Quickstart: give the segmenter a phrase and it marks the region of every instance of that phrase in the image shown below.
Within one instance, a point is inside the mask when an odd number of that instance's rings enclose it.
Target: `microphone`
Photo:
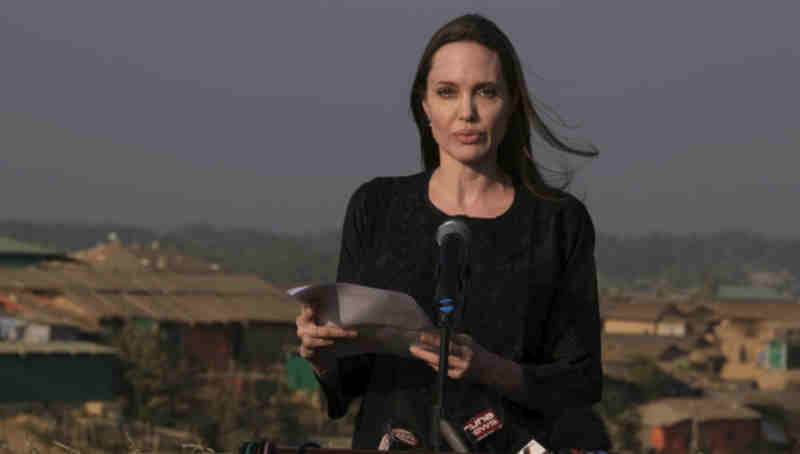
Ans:
[[[450,319],[457,302],[461,302],[464,273],[467,261],[467,248],[470,238],[470,230],[462,219],[452,218],[441,224],[437,230],[436,239],[439,246],[439,258],[437,270],[438,278],[435,296],[435,302],[439,307],[439,327],[440,333],[439,356],[439,368],[434,392],[429,432],[432,450],[438,453],[440,445],[440,436],[443,432],[441,426],[444,390],[444,386],[448,368],[448,358],[452,323]],[[455,432],[445,425],[445,433],[451,434]]]
[[[470,451],[466,444],[453,426],[444,418],[440,418],[440,428],[441,434],[452,450],[454,452],[461,453]]]
[[[420,447],[419,439],[413,432],[401,426],[395,424],[390,420],[384,424],[384,433],[378,445],[378,451],[403,451],[418,450]]]
[[[471,235],[469,228],[463,220],[458,218],[452,218],[442,223],[437,230],[436,239],[439,246],[438,279],[436,290],[436,300],[440,307],[441,312],[448,314],[453,310],[462,290],[464,272],[467,260],[467,253]]]

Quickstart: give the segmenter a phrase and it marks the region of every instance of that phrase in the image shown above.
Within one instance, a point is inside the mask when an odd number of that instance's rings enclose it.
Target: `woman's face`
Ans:
[[[496,53],[482,45],[471,41],[461,41],[447,44],[438,49],[432,59],[431,69],[428,75],[426,92],[422,102],[423,108],[430,121],[433,136],[439,147],[440,160],[453,159],[467,165],[474,165],[489,162],[496,162],[497,149],[506,131],[512,105],[508,89],[503,79],[500,59]]]

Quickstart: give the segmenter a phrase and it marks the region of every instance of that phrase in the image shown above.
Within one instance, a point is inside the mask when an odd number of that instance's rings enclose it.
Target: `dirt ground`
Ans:
[[[12,453],[17,454],[96,454],[114,452],[146,453],[144,452],[186,453],[192,450],[181,446],[202,446],[199,438],[189,433],[166,428],[150,427],[144,424],[134,424],[121,426],[108,419],[80,417],[55,418],[49,415],[36,415],[23,413],[15,416],[0,419],[0,454]]]
[[[50,405],[0,405],[0,454],[12,453],[33,454],[97,454],[110,452],[125,453],[188,453],[199,452],[197,447],[208,447],[198,434],[139,422],[124,421],[119,415],[119,403],[105,403],[102,411],[90,410],[91,405]],[[283,446],[292,446],[304,441],[314,441],[327,448],[349,448],[352,423],[348,418],[332,421],[327,418],[318,396],[305,392],[294,392],[283,396],[293,408],[292,431],[296,439],[288,439],[280,427],[242,427],[227,433],[220,441],[225,452],[235,452],[242,442],[265,437]],[[286,410],[286,403],[268,411]]]

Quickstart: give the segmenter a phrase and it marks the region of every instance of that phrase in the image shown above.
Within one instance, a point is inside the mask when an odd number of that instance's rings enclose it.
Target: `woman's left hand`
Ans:
[[[451,337],[448,361],[448,377],[455,379],[466,379],[478,381],[483,374],[488,352],[467,334],[459,334]],[[408,349],[413,356],[424,361],[438,373],[440,355],[439,354],[440,336],[435,333],[422,333],[417,342]]]

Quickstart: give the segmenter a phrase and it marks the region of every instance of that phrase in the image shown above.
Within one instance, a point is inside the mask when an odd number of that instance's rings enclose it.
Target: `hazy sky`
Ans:
[[[530,89],[567,119],[584,125],[578,132],[601,148],[600,158],[583,163],[573,191],[584,197],[599,231],[639,233],[664,231],[680,233],[743,229],[783,236],[800,236],[800,129],[798,123],[800,100],[800,3],[744,0],[459,2],[451,1],[176,1],[18,1],[0,2],[0,218],[127,223],[167,229],[190,221],[282,231],[338,228],[348,196],[358,184],[374,176],[410,174],[420,170],[417,138],[407,104],[410,83],[422,49],[435,28],[460,13],[478,11],[495,20],[510,35],[527,67]]]

